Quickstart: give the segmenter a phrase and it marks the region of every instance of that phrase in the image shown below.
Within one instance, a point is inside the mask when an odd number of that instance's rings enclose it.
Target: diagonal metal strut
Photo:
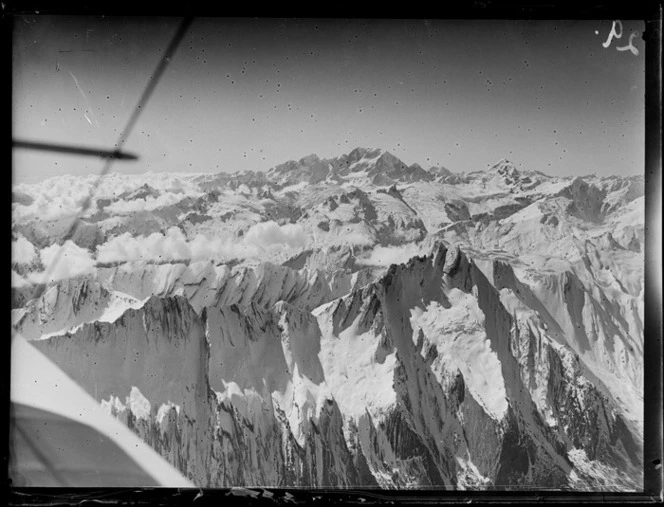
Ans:
[[[193,20],[193,17],[186,17],[182,21],[159,62],[131,115],[125,127],[121,133],[115,145],[115,150],[110,153],[120,153],[125,143],[163,74]],[[74,235],[80,223],[80,218],[90,206],[93,197],[102,179],[110,170],[117,157],[106,157],[105,163],[93,184],[75,219],[73,220],[62,241],[62,245]],[[64,249],[60,247],[45,274],[44,281],[33,298],[38,299],[43,293],[48,285],[48,281],[63,253]]]

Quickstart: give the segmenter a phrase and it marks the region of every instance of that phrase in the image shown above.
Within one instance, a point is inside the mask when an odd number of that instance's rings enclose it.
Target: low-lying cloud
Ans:
[[[29,283],[24,277],[19,274],[14,270],[12,270],[11,279],[11,287],[18,288],[28,285],[29,285]]]
[[[256,224],[249,229],[244,237],[244,243],[259,246],[263,245],[267,246],[272,245],[284,245],[293,248],[303,248],[306,244],[307,236],[302,226],[295,224],[290,224],[280,225],[273,221],[269,221]]]
[[[40,272],[32,272],[27,275],[27,279],[33,283],[44,283],[62,280],[93,272],[96,263],[91,254],[88,250],[78,246],[70,240],[61,245],[52,245],[43,249],[39,253],[46,271]],[[50,272],[48,280],[46,280],[46,274]]]
[[[405,245],[395,246],[377,246],[373,249],[368,257],[358,258],[356,262],[361,265],[380,266],[388,267],[392,264],[399,264],[407,262],[411,258],[418,255],[422,255],[421,247],[416,244],[410,243]]]
[[[22,236],[19,236],[17,240],[12,241],[12,249],[11,253],[12,257],[12,263],[25,264],[30,264],[37,260],[37,252],[33,244],[28,240]]]
[[[41,260],[45,270],[21,274],[12,272],[12,286],[21,286],[27,283],[45,283],[46,273],[52,268],[48,283],[94,272],[96,264],[111,264],[136,261],[155,262],[209,261],[222,262],[237,259],[271,260],[282,254],[291,254],[302,250],[306,246],[307,235],[301,225],[297,224],[280,225],[275,222],[264,222],[253,225],[241,238],[211,238],[201,234],[190,240],[178,227],[171,227],[164,233],[155,233],[145,236],[132,236],[129,232],[119,235],[98,246],[94,252],[78,246],[70,240],[61,245],[52,245],[38,251],[28,240],[21,236],[12,243],[12,253],[13,263],[28,264]]]
[[[226,238],[211,238],[201,235],[189,240],[179,228],[171,227],[164,233],[154,233],[147,236],[132,237],[128,232],[115,237],[97,248],[97,262],[102,263],[111,263],[137,261],[161,262],[189,260],[194,261],[221,261],[240,258],[252,258],[267,259],[271,256],[284,251],[302,249],[306,244],[307,237],[302,227],[296,224],[288,224],[281,226],[275,222],[264,222],[253,225],[240,240],[230,241]]]
[[[150,196],[143,198],[114,201],[103,209],[110,214],[125,214],[140,211],[148,211],[175,204],[187,197],[181,193],[174,193],[168,192],[155,197]]]
[[[166,231],[166,234],[154,233],[147,236],[133,236],[128,233],[124,233],[97,247],[97,262],[102,263],[108,263],[143,260],[148,261],[168,261],[185,260],[191,258],[191,251],[187,243],[186,238],[180,229],[173,227]]]
[[[124,192],[133,191],[146,183],[156,190],[163,194],[156,198],[140,199],[136,201],[119,201],[113,205],[118,207],[110,210],[118,213],[134,211],[141,209],[152,209],[177,202],[187,196],[196,197],[202,195],[194,181],[195,175],[161,174],[157,177],[151,173],[136,175],[124,175],[116,172],[103,176],[99,182],[96,175],[81,176],[65,175],[58,176],[33,184],[19,184],[14,186],[15,191],[35,199],[28,205],[13,202],[12,216],[16,219],[37,219],[41,221],[49,221],[71,216],[79,213],[88,196],[93,193],[92,203],[87,215],[97,212],[96,199],[115,199]]]

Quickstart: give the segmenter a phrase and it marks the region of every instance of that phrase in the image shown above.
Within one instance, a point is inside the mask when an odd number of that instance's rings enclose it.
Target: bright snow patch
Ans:
[[[325,379],[342,412],[346,415],[357,419],[368,411],[372,417],[376,417],[389,407],[396,403],[396,394],[393,387],[394,369],[397,363],[396,353],[389,353],[382,364],[375,359],[379,339],[372,331],[358,334],[357,329],[361,315],[347,328],[335,336],[332,331],[331,314],[323,310],[317,314],[322,334],[319,357],[325,373]]]
[[[484,315],[473,296],[453,287],[446,295],[452,305],[448,310],[433,300],[424,311],[417,307],[411,309],[411,324],[414,330],[422,329],[429,341],[436,345],[439,354],[456,366],[461,372],[469,390],[473,395],[485,408],[488,414],[499,420],[505,416],[508,408],[505,386],[499,359],[492,349],[484,328]]]
[[[162,404],[159,408],[157,412],[156,421],[161,425],[173,408],[175,408],[177,414],[179,415],[180,411],[180,406],[169,401],[166,403]]]
[[[150,420],[151,404],[136,386],[132,386],[130,394],[127,399],[127,404],[130,408],[134,416],[138,419]]]

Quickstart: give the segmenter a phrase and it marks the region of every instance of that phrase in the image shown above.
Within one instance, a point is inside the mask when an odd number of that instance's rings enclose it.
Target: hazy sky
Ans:
[[[168,171],[227,172],[249,169],[260,170],[313,153],[332,158],[360,146],[385,148],[409,164],[442,165],[454,171],[475,171],[506,157],[519,167],[554,174],[635,174],[644,172],[644,58],[643,23],[623,21],[623,35],[604,48],[612,26],[612,21],[306,20],[245,20],[196,18],[124,148],[141,156],[136,162],[115,162],[114,172]],[[179,23],[178,18],[15,17],[13,80],[13,137],[19,139],[111,149]],[[33,182],[62,173],[83,174],[99,172],[102,162],[97,159],[14,149],[14,181]],[[631,41],[640,54],[616,50],[627,45],[630,33],[639,32]]]

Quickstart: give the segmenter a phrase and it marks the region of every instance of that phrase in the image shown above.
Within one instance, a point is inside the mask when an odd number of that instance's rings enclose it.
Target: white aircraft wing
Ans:
[[[194,484],[186,478],[128,428],[105,411],[100,404],[44,355],[18,334],[13,334],[11,356],[9,474],[13,486],[118,487],[162,487],[195,488]]]

